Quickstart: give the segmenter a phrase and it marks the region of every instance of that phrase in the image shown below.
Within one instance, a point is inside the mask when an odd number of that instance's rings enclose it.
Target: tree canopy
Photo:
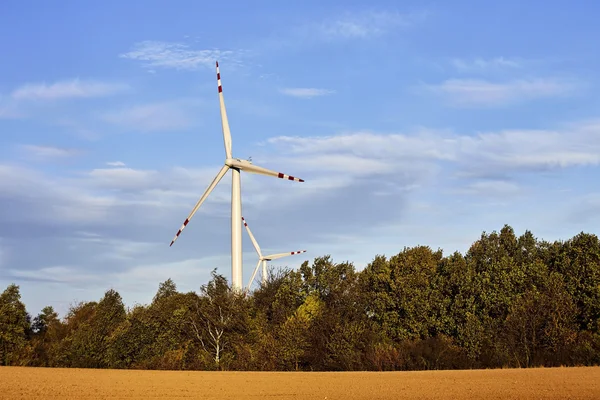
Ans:
[[[499,232],[483,233],[464,255],[457,252],[446,256],[426,246],[407,248],[390,257],[378,255],[360,272],[349,262],[334,262],[330,256],[316,257],[311,264],[306,260],[297,271],[286,269],[270,270],[267,282],[248,294],[233,292],[226,279],[215,270],[198,292],[180,293],[171,278],[160,284],[151,304],[126,308],[119,293],[111,289],[98,301],[83,302],[72,306],[61,320],[50,305],[32,319],[22,302],[18,285],[10,284],[0,296],[0,365],[18,365],[60,367],[201,370],[403,370],[591,365],[600,364],[600,241],[596,235],[581,233],[566,241],[548,242],[536,239],[529,230],[517,238],[511,226],[505,225]]]

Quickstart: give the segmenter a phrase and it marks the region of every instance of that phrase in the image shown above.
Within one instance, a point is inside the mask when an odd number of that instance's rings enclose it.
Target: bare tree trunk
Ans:
[[[205,323],[206,327],[205,333],[201,331],[198,325],[191,316],[189,322],[193,329],[195,335],[201,344],[204,350],[211,355],[217,366],[220,366],[220,362],[222,358],[222,353],[226,347],[226,343],[223,338],[226,326],[229,324],[231,316],[224,314],[221,306],[218,306],[219,315],[214,323],[212,318],[201,311],[199,307],[197,311],[200,321]],[[208,334],[208,340],[205,342],[205,334]]]

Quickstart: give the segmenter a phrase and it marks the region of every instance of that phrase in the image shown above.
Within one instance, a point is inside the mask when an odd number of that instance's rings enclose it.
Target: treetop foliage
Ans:
[[[316,257],[311,264],[306,260],[297,271],[288,269],[270,270],[266,284],[248,294],[233,292],[226,279],[214,269],[209,282],[200,286],[198,292],[180,293],[171,278],[161,283],[151,303],[126,309],[119,293],[110,288],[99,301],[83,302],[72,306],[62,320],[50,305],[32,319],[22,303],[18,285],[10,284],[0,296],[0,365],[101,368],[208,370],[394,370],[592,365],[600,364],[600,241],[596,235],[581,233],[567,241],[546,242],[536,239],[529,230],[517,237],[510,226],[506,225],[499,232],[483,233],[464,255],[457,252],[444,257],[442,251],[423,246],[406,248],[390,258],[378,254],[361,272],[350,262],[335,263],[330,256]]]

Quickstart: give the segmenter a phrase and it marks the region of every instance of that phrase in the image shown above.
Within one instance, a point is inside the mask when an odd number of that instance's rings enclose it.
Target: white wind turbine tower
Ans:
[[[182,225],[172,241],[170,245],[171,247],[199,208],[226,173],[231,169],[232,175],[231,216],[231,255],[232,277],[232,286],[234,290],[242,291],[242,260],[241,195],[241,186],[240,171],[244,171],[259,174],[300,182],[304,182],[304,180],[277,172],[255,165],[250,161],[232,158],[232,140],[224,102],[218,62],[216,62],[216,66],[219,100],[226,159],[223,166],[197,203]]]
[[[263,256],[260,248],[245,219],[242,216],[242,220],[250,238],[259,257],[259,260],[248,283],[247,290],[248,292],[257,272],[259,267],[262,262],[262,283],[264,284],[266,281],[267,270],[266,267],[267,261],[273,260],[288,256],[303,253],[307,251],[304,250],[268,255]]]

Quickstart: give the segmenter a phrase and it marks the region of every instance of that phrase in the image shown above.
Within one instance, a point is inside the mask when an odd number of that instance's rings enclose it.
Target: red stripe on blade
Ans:
[[[278,178],[284,178],[284,174],[282,173],[278,173]]]

